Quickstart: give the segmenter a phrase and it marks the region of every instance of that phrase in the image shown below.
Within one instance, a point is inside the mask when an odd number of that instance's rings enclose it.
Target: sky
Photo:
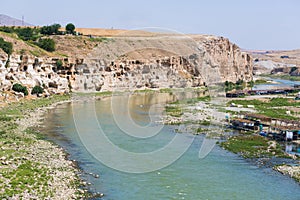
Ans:
[[[221,36],[228,38],[242,48],[250,50],[281,50],[300,49],[300,0],[183,0],[179,1],[173,0],[150,0],[146,1],[140,0],[105,0],[52,0],[48,1],[42,0],[2,0],[0,8],[0,14],[5,14],[20,19],[24,16],[26,22],[36,25],[50,25],[54,23],[58,23],[64,26],[71,21],[77,27],[104,28],[127,29],[143,29],[146,27],[158,27],[163,30],[170,30],[185,34],[207,34]]]

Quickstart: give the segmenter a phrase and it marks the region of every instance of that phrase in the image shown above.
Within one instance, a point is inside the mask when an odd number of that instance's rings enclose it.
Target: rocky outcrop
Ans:
[[[189,37],[175,36],[148,38],[125,38],[121,37],[111,39],[105,42],[97,43],[92,50],[89,50],[83,58],[72,56],[72,51],[70,48],[69,57],[62,58],[50,56],[37,57],[26,55],[13,54],[10,58],[9,64],[6,63],[8,59],[6,55],[1,52],[0,63],[0,86],[2,91],[10,90],[13,84],[18,82],[28,87],[29,89],[37,85],[44,87],[46,92],[50,94],[55,93],[65,93],[71,91],[104,91],[129,89],[150,88],[194,87],[228,81],[233,82],[240,80],[248,81],[252,80],[252,60],[251,56],[240,51],[238,47],[225,38],[210,36],[198,36]]]

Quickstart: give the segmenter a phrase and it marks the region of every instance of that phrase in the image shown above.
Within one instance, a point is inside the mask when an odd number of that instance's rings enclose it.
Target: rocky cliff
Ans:
[[[39,85],[45,88],[46,94],[57,93],[63,93],[71,91],[101,91],[129,89],[150,88],[194,87],[228,81],[235,82],[239,80],[249,81],[252,80],[252,59],[250,55],[242,52],[236,45],[231,43],[228,39],[221,37],[198,35],[187,36],[177,35],[160,35],[162,36],[140,37],[124,37],[120,36],[112,38],[92,38],[81,36],[52,36],[57,44],[57,51],[51,54],[43,53],[36,55],[36,50],[32,49],[33,47],[28,45],[28,51],[25,43],[19,44],[19,40],[14,41],[14,38],[5,38],[16,44],[14,53],[10,56],[9,64],[7,56],[4,52],[0,51],[0,87],[2,91],[9,91],[14,83],[19,82],[25,85],[29,88]],[[17,47],[23,44],[22,49]]]

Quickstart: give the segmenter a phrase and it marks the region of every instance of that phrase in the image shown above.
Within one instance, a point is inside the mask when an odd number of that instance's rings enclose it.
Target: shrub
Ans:
[[[45,91],[44,90],[43,88],[39,86],[35,86],[32,90],[31,94],[33,95],[34,94],[41,94]]]
[[[63,62],[61,60],[57,60],[56,63],[57,69],[60,70],[61,70],[63,66]]]
[[[0,36],[0,47],[3,51],[9,55],[11,55],[12,51],[13,51],[13,47],[12,43],[8,42],[7,42],[2,38]]]
[[[18,83],[17,83],[13,85],[12,90],[18,92],[22,92],[26,97],[28,94],[28,92],[27,87],[22,85]]]
[[[36,44],[41,48],[47,51],[51,52],[55,51],[55,41],[53,39],[49,38],[44,38],[46,39],[40,39]]]

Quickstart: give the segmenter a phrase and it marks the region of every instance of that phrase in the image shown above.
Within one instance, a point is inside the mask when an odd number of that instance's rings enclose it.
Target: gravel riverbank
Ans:
[[[68,160],[66,154],[63,149],[52,143],[41,139],[36,131],[32,127],[39,126],[43,117],[46,113],[48,109],[55,107],[59,103],[66,102],[66,100],[61,101],[57,100],[42,102],[37,101],[27,105],[28,102],[17,103],[1,110],[1,131],[0,144],[1,148],[0,159],[0,199],[80,199],[84,197],[84,191],[80,189],[81,181],[78,176],[79,170],[72,161]],[[36,106],[39,108],[32,109],[31,104],[40,104],[44,107]],[[27,113],[22,116],[22,112],[18,112],[20,107]],[[31,108],[29,112],[27,106]],[[52,102],[59,101],[55,103]]]

